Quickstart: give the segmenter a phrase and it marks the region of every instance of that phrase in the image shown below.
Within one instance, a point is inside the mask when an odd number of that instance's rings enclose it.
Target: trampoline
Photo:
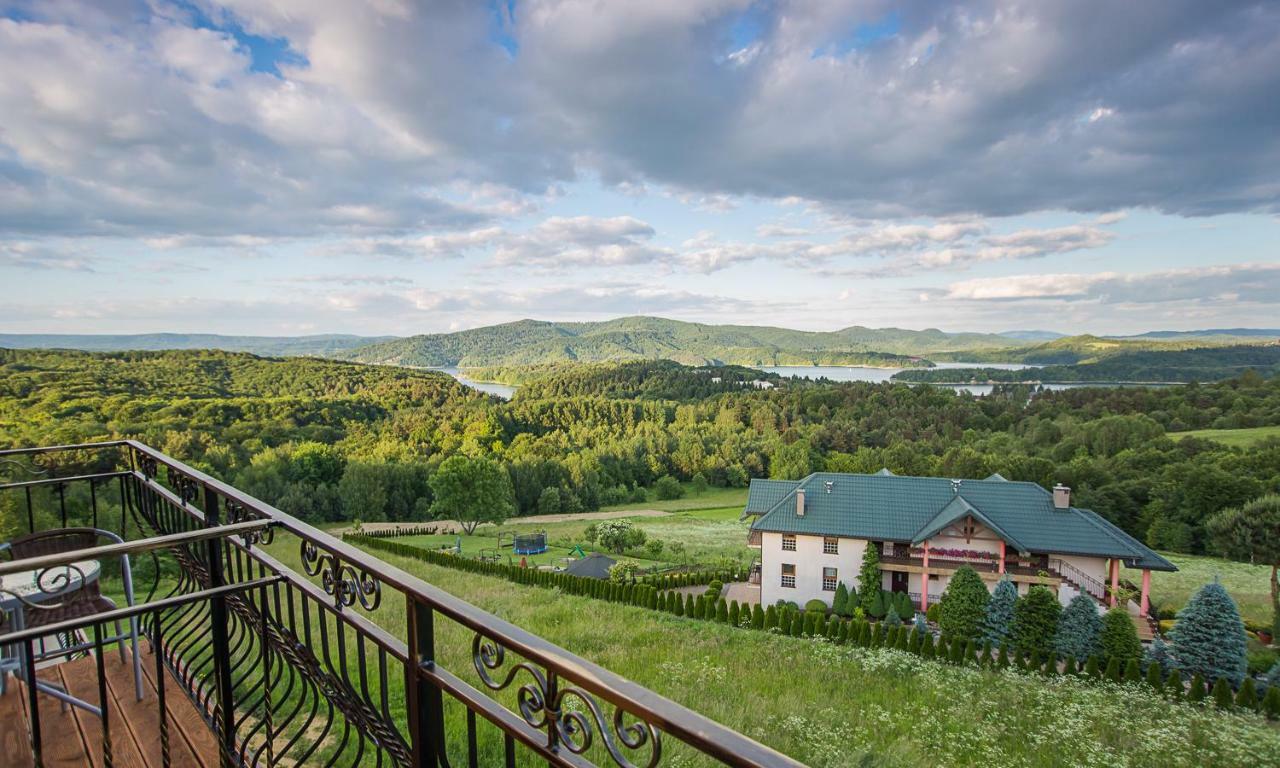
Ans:
[[[547,550],[546,535],[545,531],[535,533],[521,534],[515,535],[513,547],[514,553],[518,555],[531,555],[543,553]]]

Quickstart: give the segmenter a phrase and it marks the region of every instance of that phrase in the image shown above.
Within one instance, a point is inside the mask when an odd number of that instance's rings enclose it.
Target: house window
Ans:
[[[785,588],[795,588],[795,564],[782,564],[781,586]]]
[[[796,551],[796,535],[783,535],[782,540],[782,550],[787,551]]]
[[[838,538],[834,537],[824,537],[823,542],[823,550],[824,554],[830,554],[834,555],[838,553],[839,548],[838,543]]]
[[[823,569],[822,584],[823,591],[836,591],[838,580],[836,568],[826,567]]]

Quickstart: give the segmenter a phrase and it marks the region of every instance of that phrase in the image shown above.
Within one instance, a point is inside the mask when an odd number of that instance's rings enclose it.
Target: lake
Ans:
[[[516,388],[514,386],[490,382],[478,382],[466,376],[456,367],[438,367],[430,370],[437,370],[448,374],[465,386],[493,395],[505,400],[510,400],[514,394]]]

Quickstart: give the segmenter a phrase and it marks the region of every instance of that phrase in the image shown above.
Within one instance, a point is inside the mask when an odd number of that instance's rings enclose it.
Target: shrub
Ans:
[[[741,618],[739,603],[735,600],[731,602],[728,612],[728,622],[734,626],[739,626]]]
[[[896,610],[888,611],[885,622],[889,627],[895,629],[902,626],[902,620]]]
[[[760,630],[764,629],[766,618],[764,608],[763,610],[758,603],[753,606],[751,613],[751,625],[753,629]]]
[[[722,599],[718,599],[716,602],[715,620],[720,623],[728,623],[729,619],[729,615],[726,602]]]
[[[1178,701],[1182,700],[1186,692],[1185,686],[1181,674],[1177,669],[1172,669],[1164,683],[1164,690],[1171,700]]]
[[[1118,658],[1122,664],[1141,658],[1142,648],[1132,619],[1124,607],[1116,606],[1106,613],[1102,620],[1103,628],[1099,639],[1103,654],[1109,658]]]
[[[1245,632],[1236,604],[1220,583],[1214,582],[1201,587],[1178,614],[1178,620],[1172,631],[1173,655],[1180,669],[1198,674],[1207,679],[1225,679],[1236,685],[1241,682],[1247,669]]]
[[[1159,663],[1155,661],[1150,661],[1147,666],[1147,670],[1145,678],[1146,683],[1157,692],[1161,691],[1163,687],[1163,671]]]
[[[907,626],[905,625],[899,627],[897,640],[895,644],[895,649],[906,652],[911,649],[911,641],[910,636],[911,632]]]
[[[860,602],[863,609],[867,614],[878,617],[884,615],[882,605],[882,612],[877,614],[872,611],[872,602],[880,597],[882,580],[878,551],[871,542],[867,542],[863,555],[862,563],[860,568],[857,589],[861,597]]]
[[[640,567],[634,562],[623,561],[616,563],[609,568],[609,580],[614,583],[623,584],[629,584],[635,580],[635,576]]]
[[[934,659],[936,654],[936,648],[932,633],[926,633],[923,637],[921,644],[920,655],[926,659]]]
[[[965,663],[973,663],[976,659],[977,647],[973,639],[967,640],[963,649],[963,656],[961,660]]]
[[[833,599],[832,609],[832,613],[838,616],[847,616],[849,595],[848,590],[843,582],[839,582]]]
[[[802,637],[804,628],[803,625],[803,621],[800,615],[796,614],[793,618],[791,624],[791,636],[796,637]]]
[[[952,577],[939,602],[939,624],[944,632],[965,639],[977,636],[982,625],[990,595],[985,585],[974,569],[968,566],[960,566]]]
[[[1034,650],[1043,654],[1051,650],[1057,631],[1057,627],[1061,606],[1055,594],[1043,585],[1033,585],[1026,594],[1018,599],[1015,608],[1011,635],[1011,639],[1016,648],[1025,652]]]
[[[647,536],[644,531],[636,527],[627,520],[608,520],[595,525],[595,540],[598,540],[601,546],[616,554],[620,554],[626,550],[641,546],[645,543]]]
[[[694,597],[691,595],[687,595],[685,599],[684,611],[684,615],[689,617],[700,618],[696,613],[696,605],[694,601]]]
[[[714,579],[707,585],[706,594],[709,598],[714,599],[718,598],[723,590],[723,582],[717,579]]]
[[[675,593],[673,603],[674,601],[673,611],[674,615],[683,617],[686,613],[684,608],[685,602],[678,593]]]
[[[699,595],[695,601],[694,617],[698,619],[706,619],[706,599],[705,595]]]
[[[1122,678],[1122,663],[1119,657],[1113,656],[1108,659],[1105,671],[1105,678],[1113,682],[1120,682]]]
[[[1149,664],[1154,662],[1158,665],[1162,674],[1167,674],[1172,665],[1172,661],[1169,651],[1168,646],[1161,637],[1156,637],[1144,653],[1143,661]]]
[[[1230,708],[1233,703],[1233,692],[1230,684],[1225,677],[1217,679],[1212,690],[1212,696],[1215,703],[1219,708],[1226,709]]]
[[[676,479],[667,474],[655,481],[653,487],[656,498],[660,500],[672,500],[681,498],[684,494],[684,490]]]
[[[1095,601],[1087,595],[1079,594],[1073,598],[1060,615],[1054,646],[1059,653],[1072,655],[1081,658],[1102,652],[1100,640],[1103,624]]]
[[[1267,717],[1272,720],[1280,720],[1280,686],[1272,686],[1268,688],[1262,704],[1262,710]]]
[[[805,611],[826,614],[828,608],[824,601],[820,599],[811,599],[805,603]]]
[[[940,608],[939,604],[935,602],[928,607],[925,614],[927,621],[937,624],[939,619],[940,612]]]
[[[1085,675],[1093,678],[1097,678],[1100,676],[1099,659],[1097,655],[1090,655],[1087,660],[1083,670]]]
[[[898,592],[895,598],[895,609],[898,616],[903,622],[909,621],[915,616],[915,609],[908,594],[904,592]]]
[[[1133,684],[1137,684],[1143,680],[1141,669],[1137,657],[1130,657],[1125,664],[1123,678],[1123,682]]]
[[[778,618],[776,606],[770,605],[764,612],[764,621],[763,628],[767,630],[773,629],[778,627]]]
[[[1205,697],[1206,693],[1204,679],[1199,673],[1194,673],[1191,679],[1186,699],[1192,702],[1201,702]]]
[[[1018,596],[1017,587],[1008,578],[1003,578],[998,583],[989,600],[984,613],[981,634],[982,638],[995,646],[1003,646],[1008,642],[1012,624],[1014,609]]]
[[[1239,688],[1234,701],[1235,705],[1250,710],[1255,710],[1258,705],[1258,700],[1255,683],[1253,677],[1247,677]]]
[[[884,617],[887,611],[882,590],[876,590],[873,594],[868,604],[864,606],[868,615],[878,620]],[[866,593],[864,589],[864,600]]]
[[[1079,671],[1077,662],[1074,655],[1068,655],[1064,663],[1063,672],[1064,675],[1076,675]]]

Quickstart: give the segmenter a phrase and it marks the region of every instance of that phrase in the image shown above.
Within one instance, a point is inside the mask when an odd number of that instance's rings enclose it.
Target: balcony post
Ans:
[[[1002,575],[1005,573],[1006,567],[1006,543],[1002,538],[999,542],[999,556],[998,573]]]
[[[1109,603],[1112,608],[1116,606],[1118,601],[1119,581],[1119,567],[1120,563],[1118,558],[1112,558],[1110,561],[1111,581],[1110,598]]]
[[[928,583],[929,575],[928,571],[929,563],[929,554],[930,548],[928,540],[923,543],[923,551],[921,581],[921,610],[927,612],[928,608]]]
[[[233,756],[236,751],[235,732],[235,713],[228,632],[229,621],[224,596],[218,595],[210,599],[210,617],[215,685],[217,693],[217,729],[220,740],[220,765],[225,767],[233,765]],[[206,551],[208,560],[209,588],[216,588],[225,585],[223,570],[223,548],[221,538],[212,538],[207,541]],[[204,504],[205,527],[215,527],[219,525],[219,497],[212,488],[204,486]]]
[[[412,747],[412,763],[415,768],[426,768],[440,765],[439,756],[444,754],[443,698],[440,689],[423,679],[418,670],[424,668],[430,669],[434,664],[434,617],[431,608],[418,602],[412,595],[408,593],[406,618],[409,658],[406,668],[406,686],[408,724]]]
[[[1149,596],[1151,580],[1151,573],[1150,569],[1144,569],[1142,575],[1140,606],[1140,615],[1144,617],[1149,616]]]

